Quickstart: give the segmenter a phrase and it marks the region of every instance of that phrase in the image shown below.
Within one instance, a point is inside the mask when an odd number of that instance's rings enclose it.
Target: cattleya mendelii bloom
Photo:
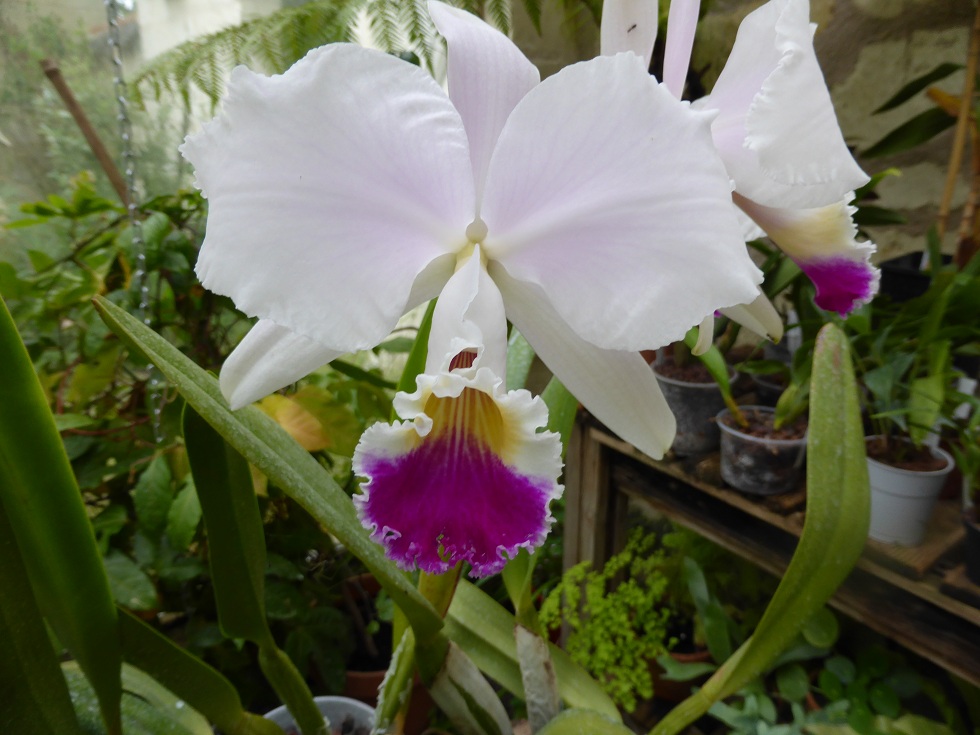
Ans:
[[[501,554],[541,542],[549,522],[547,502],[557,494],[554,436],[535,437],[544,409],[527,395],[503,390],[505,318],[512,320],[555,374],[602,422],[652,456],[660,457],[672,441],[675,426],[654,377],[636,350],[672,343],[713,310],[752,300],[761,275],[747,256],[731,202],[731,186],[710,139],[711,114],[692,111],[649,76],[639,57],[629,52],[574,65],[540,83],[537,71],[510,40],[470,14],[432,1],[429,12],[449,47],[449,96],[423,70],[386,54],[343,43],[315,49],[283,75],[268,78],[239,68],[233,72],[221,114],[182,146],[210,203],[207,233],[196,268],[202,283],[261,319],[221,369],[221,387],[235,408],[284,386],[339,355],[379,344],[404,312],[439,295],[428,366],[415,394],[396,397],[396,410],[411,424],[368,430],[355,457],[356,470],[369,480],[357,502],[362,519],[400,563],[434,571],[466,558],[478,573],[494,572],[503,562]]]
[[[711,134],[735,187],[734,201],[745,214],[800,266],[816,287],[816,303],[824,309],[845,313],[871,299],[877,289],[878,272],[868,261],[875,248],[871,242],[857,242],[850,203],[854,189],[869,181],[846,148],[813,47],[814,26],[809,21],[809,0],[771,0],[742,20],[731,55],[710,94],[692,104],[695,109],[716,112]],[[690,58],[700,0],[672,0],[670,11],[664,61],[664,83],[677,98],[681,96]],[[646,17],[648,11],[632,0],[612,0],[621,4],[620,16]],[[628,26],[621,23],[604,31],[624,37]],[[653,33],[644,38],[652,49]],[[751,228],[751,238],[761,234],[757,228]]]

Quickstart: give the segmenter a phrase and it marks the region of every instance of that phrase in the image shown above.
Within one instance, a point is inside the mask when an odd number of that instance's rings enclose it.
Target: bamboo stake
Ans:
[[[57,63],[51,59],[44,59],[40,63],[45,74],[55,88],[86,140],[92,152],[105,172],[125,207],[130,205],[126,181],[112,159],[108,151],[61,73]]]

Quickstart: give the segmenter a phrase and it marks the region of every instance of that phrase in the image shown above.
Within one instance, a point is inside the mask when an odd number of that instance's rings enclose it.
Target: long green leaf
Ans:
[[[937,108],[932,108],[917,115],[888,134],[862,153],[865,158],[879,157],[896,154],[913,148],[926,142],[956,123],[956,118],[947,114],[944,110]]]
[[[488,595],[469,582],[460,580],[446,619],[446,635],[462,649],[482,671],[506,689],[519,696],[524,696],[514,634],[515,619]],[[573,662],[567,654],[555,645],[549,645],[561,698],[570,707],[591,710],[620,722],[620,716],[614,703],[585,670]]]
[[[653,729],[653,735],[673,735],[704,714],[714,702],[730,695],[764,672],[840,585],[858,559],[865,544],[869,520],[869,493],[863,434],[856,384],[844,333],[830,323],[819,334],[814,355],[808,440],[807,483],[808,493],[806,518],[799,544],[783,578],[753,636],[691,697],[680,704]]]
[[[108,326],[132,348],[142,353],[170,379],[188,402],[239,452],[264,473],[322,524],[371,570],[395,603],[406,615],[419,641],[425,641],[442,627],[442,619],[402,573],[385,556],[380,546],[372,542],[357,517],[349,497],[320,465],[271,419],[253,406],[232,413],[220,392],[217,381],[164,339],[119,307],[100,297],[94,303]]]
[[[29,576],[39,608],[59,638],[77,660],[96,692],[109,735],[120,733],[121,666],[115,608],[94,535],[72,470],[38,379],[6,305],[0,301],[0,495]]]
[[[0,503],[0,630],[0,677],[4,690],[0,700],[0,721],[7,731],[21,735],[49,735],[53,733],[68,735],[80,735],[81,731],[73,710],[67,686],[33,595],[21,555],[2,504]]]
[[[264,609],[264,579],[266,556],[264,532],[248,464],[191,406],[185,406],[183,418],[183,431],[188,458],[204,517],[208,538],[209,562],[220,624],[223,633],[230,638],[242,638],[261,644],[273,644]]]
[[[186,702],[227,735],[282,735],[282,730],[272,722],[245,711],[235,688],[223,675],[126,611],[120,611],[119,628],[125,660],[151,677]]]
[[[962,64],[945,62],[928,72],[912,80],[905,85],[896,93],[871,114],[877,114],[897,107],[934,83],[943,79],[963,68]]]
[[[521,333],[514,329],[511,334],[508,343],[506,370],[506,385],[509,391],[525,388],[535,356],[534,350]]]
[[[435,310],[436,300],[432,300],[428,306],[419,327],[415,341],[410,351],[396,389],[400,392],[410,393],[414,392],[416,387],[416,379],[424,370],[427,357],[429,335],[431,331],[432,318]]]
[[[556,717],[547,725],[539,731],[539,735],[628,735],[632,731],[617,720],[613,720],[593,711],[574,709],[564,711]]]

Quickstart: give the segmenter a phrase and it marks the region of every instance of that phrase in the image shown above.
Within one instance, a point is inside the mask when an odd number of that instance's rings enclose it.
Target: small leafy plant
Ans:
[[[664,571],[667,560],[655,534],[637,528],[631,534],[625,549],[609,559],[601,570],[592,569],[587,561],[570,568],[543,603],[540,612],[541,623],[552,630],[566,623],[571,629],[565,646],[573,659],[592,673],[617,704],[631,712],[636,706],[638,697],[647,698],[654,696],[650,662],[668,650],[671,644],[668,628],[671,613],[665,601],[669,580]]]

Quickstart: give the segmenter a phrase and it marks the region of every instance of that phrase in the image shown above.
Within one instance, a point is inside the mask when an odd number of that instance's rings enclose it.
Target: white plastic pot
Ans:
[[[873,459],[867,459],[871,492],[871,512],[869,537],[875,540],[907,546],[917,546],[923,541],[929,521],[946,478],[955,466],[950,453],[938,448],[930,448],[933,455],[946,460],[946,467],[940,470],[924,472],[896,468]]]
[[[345,721],[352,722],[351,732],[358,727],[364,727],[369,733],[374,724],[375,710],[367,704],[350,698],[337,696],[315,696],[314,702],[330,723],[332,728],[339,729]],[[288,732],[287,728],[296,727],[295,719],[284,704],[264,715],[265,718],[274,722]]]

